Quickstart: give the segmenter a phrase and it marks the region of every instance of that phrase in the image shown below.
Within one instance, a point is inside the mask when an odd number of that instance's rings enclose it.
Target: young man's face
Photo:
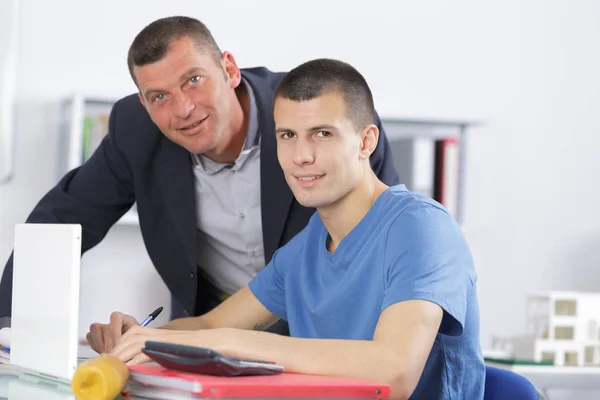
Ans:
[[[353,123],[347,116],[346,105],[342,94],[335,92],[328,92],[312,100],[299,102],[283,98],[277,98],[274,107],[274,118],[276,129],[278,158],[288,184],[298,202],[304,206],[322,208],[336,203],[357,187],[363,178],[365,157],[368,164],[368,155],[363,149],[363,134],[357,131]]]
[[[208,155],[217,149],[221,140],[231,124],[231,111],[235,95],[234,90],[240,84],[241,75],[232,55],[225,52],[219,64],[211,55],[199,50],[193,40],[188,37],[184,37],[173,42],[165,57],[155,63],[133,67],[136,78],[141,100],[154,122],[166,137],[193,153],[199,154],[204,153]]]

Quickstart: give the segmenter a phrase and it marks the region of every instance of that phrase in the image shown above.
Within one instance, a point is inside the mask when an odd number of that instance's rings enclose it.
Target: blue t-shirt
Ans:
[[[291,337],[372,340],[380,314],[389,306],[402,301],[418,299],[430,301],[439,305],[443,310],[442,322],[418,385],[411,399],[462,399],[477,400],[483,398],[485,371],[479,339],[479,314],[476,290],[476,276],[470,251],[459,226],[443,206],[429,198],[407,191],[403,184],[389,188],[381,194],[367,214],[339,244],[333,254],[326,249],[328,233],[319,216],[315,213],[304,230],[276,252],[271,261],[249,284],[251,291],[268,310],[289,323]]]

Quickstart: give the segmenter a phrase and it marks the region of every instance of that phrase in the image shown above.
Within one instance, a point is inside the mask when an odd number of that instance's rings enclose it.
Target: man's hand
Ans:
[[[92,349],[100,354],[105,353],[109,353],[115,346],[117,342],[122,336],[124,334],[133,327],[139,325],[138,321],[133,317],[119,312],[114,312],[111,314],[109,324],[93,323],[90,327],[90,332],[87,333],[86,338]]]
[[[138,322],[131,316],[116,312],[111,315],[111,322],[107,325],[93,323],[86,338],[95,351],[113,354],[130,365],[146,361],[148,357],[141,353],[141,349],[145,346],[145,342],[149,340],[210,348],[219,352],[224,343],[230,343],[226,340],[234,331],[241,330],[263,329],[276,322],[278,318],[262,305],[246,285],[245,286],[207,314],[197,317],[189,317],[171,321],[158,330],[139,326]]]
[[[119,358],[128,365],[133,365],[147,361],[150,359],[140,351],[145,345],[146,341],[154,341],[192,345],[197,345],[197,338],[203,335],[203,332],[210,332],[214,330],[196,331],[187,331],[149,328],[148,327],[134,326],[125,333],[117,342],[110,354]]]

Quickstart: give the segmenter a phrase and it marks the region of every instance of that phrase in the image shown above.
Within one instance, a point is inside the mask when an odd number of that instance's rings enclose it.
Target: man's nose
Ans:
[[[314,162],[314,150],[312,145],[309,141],[305,139],[299,138],[296,142],[294,147],[293,162],[298,165],[310,164]]]
[[[187,119],[193,110],[194,110],[195,106],[193,102],[190,97],[184,94],[181,94],[175,97],[175,101],[173,103],[173,114],[178,118],[183,119]]]

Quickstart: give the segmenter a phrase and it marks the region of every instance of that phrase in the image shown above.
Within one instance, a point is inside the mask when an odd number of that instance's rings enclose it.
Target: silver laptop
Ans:
[[[71,380],[78,363],[78,332],[80,289],[81,239],[81,226],[77,224],[17,224],[15,230],[11,338],[11,363],[27,371],[49,379],[67,382]]]

